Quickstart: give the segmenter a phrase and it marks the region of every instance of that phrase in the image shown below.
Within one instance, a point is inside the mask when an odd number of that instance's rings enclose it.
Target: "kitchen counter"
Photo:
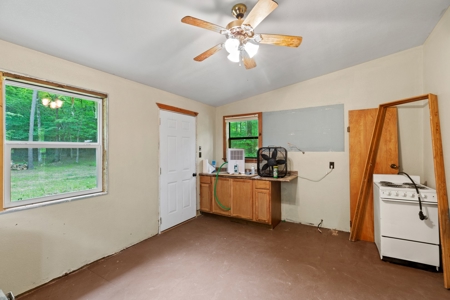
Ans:
[[[223,171],[219,173],[219,177],[239,179],[244,179],[261,180],[268,181],[285,182],[289,182],[293,180],[298,177],[298,171],[289,171],[287,176],[283,178],[261,177],[257,174],[253,175],[237,174],[229,174]],[[208,176],[215,177],[217,173],[201,173],[198,175],[204,176]]]
[[[282,182],[289,182],[298,177],[298,171],[290,171],[286,177],[282,178],[261,177],[257,175],[232,174],[222,171],[219,175],[216,183],[216,173],[199,173],[200,185],[200,211],[203,213],[215,214],[254,222],[266,224],[273,228],[279,224],[281,220],[281,186]]]

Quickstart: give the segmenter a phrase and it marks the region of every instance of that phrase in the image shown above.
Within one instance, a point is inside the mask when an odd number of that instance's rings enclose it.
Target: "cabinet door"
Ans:
[[[253,219],[253,201],[252,180],[238,179],[233,179],[231,186],[231,194],[232,198],[231,209],[231,216],[246,219]]]
[[[219,177],[216,188],[216,194],[218,198],[223,207],[230,208],[231,204],[231,179]],[[216,202],[214,198],[212,199],[213,205],[213,213],[224,215],[230,215],[230,210],[225,210],[220,207]],[[215,179],[212,184],[212,187],[213,191],[214,191],[214,187]],[[214,192],[213,193],[213,198],[214,196]]]
[[[254,209],[255,207],[254,214],[254,220],[258,222],[261,222],[270,224],[271,218],[270,219],[271,214],[270,207],[270,190],[256,189],[254,189],[254,200],[255,204]]]
[[[206,176],[200,176],[200,210],[203,211],[207,212],[211,212],[212,207],[212,193],[213,193],[212,189],[212,185],[211,181],[212,177]]]

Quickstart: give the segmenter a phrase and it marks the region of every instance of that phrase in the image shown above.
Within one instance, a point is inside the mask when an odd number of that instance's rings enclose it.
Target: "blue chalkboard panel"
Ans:
[[[297,151],[300,149],[304,151],[315,152],[343,152],[345,140],[344,109],[344,104],[333,105],[305,108],[290,110],[267,112],[263,112],[263,146],[280,146],[285,148],[289,151]]]

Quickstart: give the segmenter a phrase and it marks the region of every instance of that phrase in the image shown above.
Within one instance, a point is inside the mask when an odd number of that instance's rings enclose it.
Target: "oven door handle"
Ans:
[[[381,198],[382,201],[387,202],[395,202],[408,203],[412,204],[417,203],[417,205],[419,204],[418,200],[405,200],[397,199]],[[437,203],[433,202],[427,202],[422,200],[422,204],[435,205],[437,205]]]

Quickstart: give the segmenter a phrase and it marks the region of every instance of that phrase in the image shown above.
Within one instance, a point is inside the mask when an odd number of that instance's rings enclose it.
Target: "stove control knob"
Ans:
[[[405,191],[403,194],[403,197],[407,197],[407,193]]]
[[[422,196],[423,199],[427,199],[427,195],[425,194],[423,195]]]
[[[415,193],[412,193],[411,196],[411,198],[415,198],[416,194],[415,196]]]
[[[399,197],[397,196],[399,196],[399,192],[395,192],[395,196]]]
[[[386,194],[389,196],[391,196],[391,192],[390,191]]]

